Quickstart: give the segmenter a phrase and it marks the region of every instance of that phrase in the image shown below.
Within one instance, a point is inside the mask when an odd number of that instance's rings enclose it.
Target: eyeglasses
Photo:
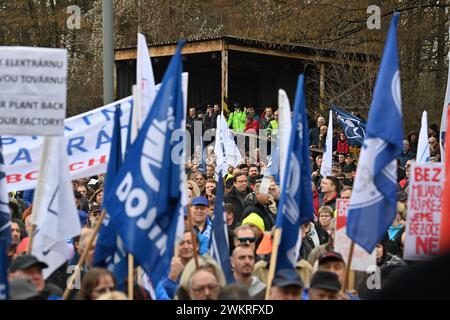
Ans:
[[[250,242],[251,243],[255,242],[256,238],[254,237],[245,237],[243,238],[238,238],[239,242],[244,243]]]
[[[100,212],[93,212],[92,211],[91,216],[96,217],[100,216]]]
[[[219,285],[217,284],[207,284],[209,285],[200,286],[196,288],[192,288],[192,292],[193,291],[197,293],[200,293],[205,291],[205,289],[208,289],[210,291],[216,291],[219,287]]]

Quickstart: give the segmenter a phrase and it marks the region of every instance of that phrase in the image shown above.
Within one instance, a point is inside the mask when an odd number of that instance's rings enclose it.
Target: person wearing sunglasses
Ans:
[[[235,247],[239,246],[240,245],[247,245],[251,247],[255,252],[256,248],[256,237],[255,233],[249,225],[238,226],[234,231],[234,243]]]

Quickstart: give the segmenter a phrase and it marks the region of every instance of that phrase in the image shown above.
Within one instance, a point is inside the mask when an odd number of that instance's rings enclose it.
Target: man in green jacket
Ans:
[[[234,103],[234,111],[230,113],[230,114],[227,121],[227,125],[234,131],[239,132],[243,132],[245,128],[246,122],[246,114],[243,110],[242,112],[241,109],[238,103]]]

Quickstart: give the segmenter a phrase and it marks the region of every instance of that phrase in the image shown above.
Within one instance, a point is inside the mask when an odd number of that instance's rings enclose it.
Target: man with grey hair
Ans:
[[[245,208],[242,215],[243,219],[252,213],[255,213],[263,219],[265,228],[265,231],[270,231],[275,224],[275,215],[271,211],[269,207],[269,194],[267,193],[261,192],[261,183],[257,183],[254,188],[254,192],[256,201],[256,203],[248,206]]]
[[[319,143],[320,128],[324,125],[325,125],[325,118],[321,116],[320,115],[317,119],[317,127],[314,128],[310,130],[310,146],[317,146]]]
[[[204,268],[200,268],[192,274],[189,280],[188,285],[188,289],[189,295],[192,300],[217,300],[220,290],[220,286],[218,280],[215,275],[211,272]]]

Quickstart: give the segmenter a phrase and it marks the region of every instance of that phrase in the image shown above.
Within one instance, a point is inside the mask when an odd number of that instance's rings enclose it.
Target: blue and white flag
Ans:
[[[283,181],[282,191],[277,214],[276,227],[282,229],[276,266],[276,270],[287,269],[295,269],[299,254],[301,242],[300,228],[303,223],[313,220],[313,200],[311,186],[311,177],[309,157],[309,136],[306,112],[306,103],[304,95],[304,76],[300,74],[297,89],[294,106],[294,115],[289,142],[289,146],[284,165],[285,167],[286,177]]]
[[[223,197],[224,199],[224,189],[222,176],[219,174],[216,192],[216,200],[214,212],[214,218],[212,222],[212,228],[210,242],[210,254],[219,264],[225,276],[227,284],[233,283],[234,279],[230,260],[229,247],[228,227],[227,226],[224,208]]]
[[[11,244],[11,217],[9,205],[9,199],[8,195],[6,179],[6,175],[4,169],[4,162],[2,141],[0,136],[0,300],[7,300],[9,296],[8,293],[8,282],[7,278],[8,258],[7,252]]]
[[[331,107],[335,114],[338,122],[342,129],[343,129],[349,145],[354,146],[361,146],[366,136],[366,122],[359,118],[336,107],[336,106],[332,105]]]
[[[106,211],[106,215],[100,228],[95,250],[93,265],[106,268],[113,272],[115,278],[119,289],[124,288],[124,284],[128,271],[127,255],[123,248],[123,243],[117,233],[114,225],[110,220],[110,215]],[[109,159],[105,180],[104,194],[109,194],[116,175],[119,170],[122,162],[121,122],[120,124],[121,108],[117,105],[114,116],[114,122]]]
[[[77,209],[71,180],[69,170],[69,166],[65,146],[65,139],[61,136],[57,137],[45,137],[44,142],[41,160],[40,173],[36,190],[34,197],[31,220],[36,226],[32,246],[32,254],[41,261],[47,263],[48,267],[42,270],[45,280],[57,269],[71,258],[73,254],[73,246],[66,242],[81,233],[81,226]]]
[[[421,163],[430,161],[430,149],[428,139],[428,128],[427,113],[425,110],[422,115],[421,123],[421,127],[419,135],[417,150],[416,161]]]
[[[394,13],[389,30],[378,77],[375,86],[373,98],[368,118],[367,131],[367,136],[362,147],[347,219],[347,235],[354,241],[370,253],[382,238],[396,216],[397,188],[397,159],[403,151],[403,131],[399,65],[397,49],[397,28],[399,17],[399,13]]]
[[[333,149],[333,123],[332,110],[330,110],[329,115],[329,122],[327,132],[326,141],[322,164],[320,169],[320,173],[322,177],[326,177],[332,175]]]
[[[181,73],[182,72],[181,49],[184,43],[180,43],[163,78],[161,87],[157,94],[153,106],[143,124],[136,139],[127,153],[123,164],[120,168],[110,192],[106,196],[105,207],[123,242],[126,251],[134,255],[137,264],[141,266],[148,275],[154,288],[170,267],[170,262],[173,255],[175,240],[181,236],[176,233],[182,229],[177,227],[182,216],[186,198],[183,192],[184,152],[184,117]]]

